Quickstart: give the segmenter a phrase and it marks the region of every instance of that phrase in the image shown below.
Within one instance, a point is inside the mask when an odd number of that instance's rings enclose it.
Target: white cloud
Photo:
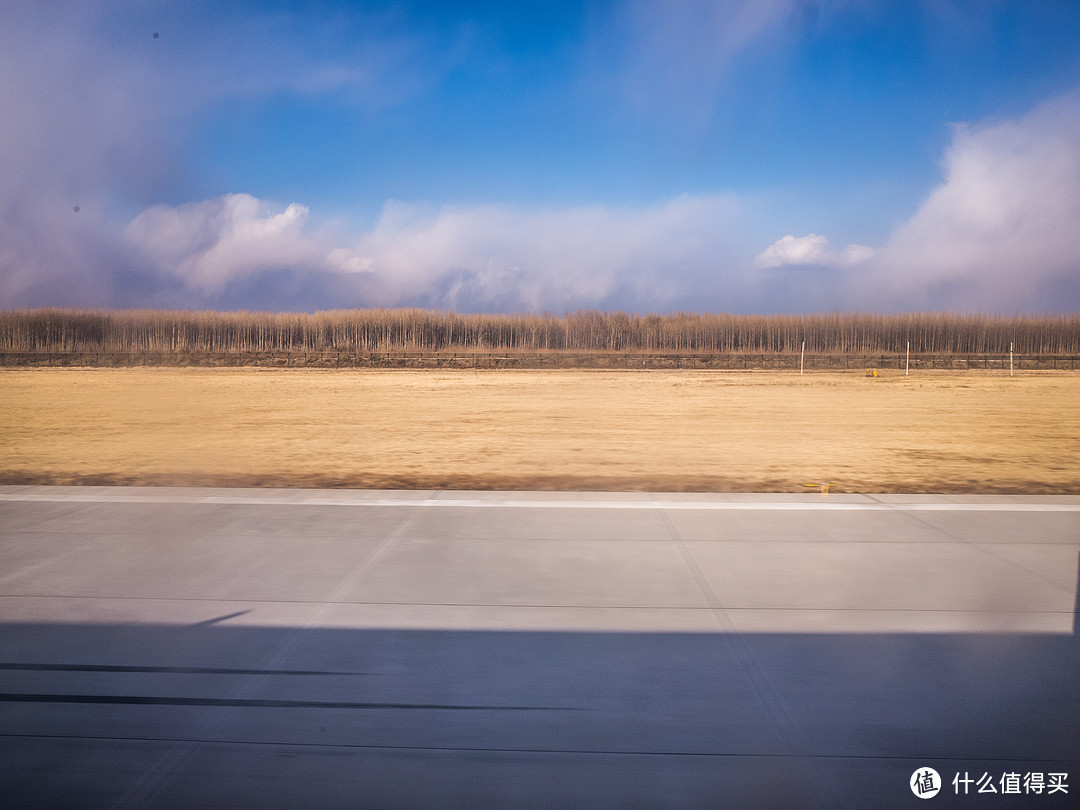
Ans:
[[[789,265],[813,265],[850,266],[863,263],[872,258],[875,252],[873,248],[863,245],[851,244],[838,253],[832,250],[828,238],[812,233],[802,237],[786,235],[761,252],[755,259],[755,265],[760,268],[772,268]]]
[[[325,246],[306,232],[308,208],[292,203],[279,213],[274,213],[267,203],[245,194],[230,195],[175,207],[155,206],[141,213],[125,228],[125,236],[142,261],[151,263],[163,275],[171,275],[201,292],[214,292],[239,279],[269,270],[284,268],[318,269],[324,264]]]
[[[852,266],[866,263],[876,255],[877,251],[873,248],[869,246],[857,244],[850,244],[842,250],[836,260],[837,264],[843,266]]]
[[[953,140],[944,157],[944,178],[911,219],[896,230],[873,263],[881,291],[917,305],[1004,309],[1031,308],[1060,308],[1064,302],[1057,296],[1063,292],[1073,296],[1072,306],[1080,305],[1080,144],[1080,91],[1050,101],[1015,119],[955,127]]]
[[[912,217],[895,229],[884,246],[877,249],[862,245],[849,245],[841,251],[832,250],[826,237],[812,233],[800,238],[788,234],[759,253],[754,262],[758,268],[804,265],[840,268],[859,266],[859,273],[845,280],[845,289],[832,291],[838,306],[899,309],[938,308],[1002,310],[1059,310],[1080,307],[1080,98],[1079,90],[1046,102],[1016,118],[953,126],[953,139],[943,158],[943,180],[929,195]]]
[[[792,235],[787,235],[771,245],[755,258],[755,263],[758,267],[769,268],[793,264],[820,264],[830,248],[828,238],[811,233],[804,237],[796,237]]]
[[[437,305],[462,308],[559,309],[599,305],[622,292],[660,305],[683,292],[673,274],[684,274],[683,284],[708,274],[717,263],[730,263],[737,240],[733,237],[742,214],[738,201],[729,197],[682,197],[660,205],[642,208],[589,207],[564,209],[524,210],[500,206],[448,207],[433,212],[401,204],[388,205],[376,227],[357,242],[354,251],[365,259],[364,266],[384,278],[387,291],[400,297],[420,289],[439,290]]]
[[[136,217],[123,232],[128,244],[149,276],[167,279],[200,296],[227,296],[230,289],[257,282],[262,275],[285,271],[300,285],[333,283],[334,289],[351,291],[351,299],[335,302],[340,306],[424,305],[459,309],[560,310],[616,303],[642,309],[659,308],[686,294],[685,284],[715,281],[717,274],[746,264],[739,241],[743,215],[740,201],[729,197],[680,197],[659,205],[641,208],[595,207],[529,210],[494,205],[436,208],[389,202],[372,230],[355,236],[309,227],[307,209],[296,203],[282,209],[248,195],[234,194],[179,206],[154,206]]]

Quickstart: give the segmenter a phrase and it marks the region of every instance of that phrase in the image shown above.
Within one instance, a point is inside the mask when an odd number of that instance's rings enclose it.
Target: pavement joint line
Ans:
[[[584,711],[582,707],[564,706],[433,704],[389,702],[315,701],[271,699],[244,699],[159,695],[115,695],[36,693],[12,693],[0,692],[0,702],[11,703],[55,703],[119,705],[166,706],[289,709],[294,708],[333,710],[401,710],[448,711]]]
[[[773,685],[739,632],[723,601],[710,582],[666,510],[661,510],[659,514],[684,563],[689,569],[722,631],[722,635],[734,652],[740,667],[786,748],[795,755],[804,754],[811,749]],[[818,766],[812,766],[805,776],[814,787],[821,807],[839,806],[839,798],[831,782]]]
[[[455,498],[432,496],[414,499],[402,498],[374,498],[320,497],[296,498],[206,495],[179,496],[158,494],[144,490],[137,494],[95,493],[0,493],[0,502],[195,504],[204,505],[330,506],[396,508],[414,508],[577,509],[712,511],[826,511],[933,512],[973,511],[978,512],[1080,512],[1080,499],[1070,503],[1052,502],[1042,503],[995,501],[962,503],[950,502],[891,502],[876,499],[861,501],[818,500],[812,501],[707,501],[656,500],[646,501],[600,500],[544,500],[501,498]]]
[[[261,670],[240,668],[155,666],[83,664],[0,662],[0,671],[36,671],[80,673],[91,672],[134,674],[193,674],[219,676],[254,675],[262,674],[288,676],[353,676],[372,677],[380,676],[384,673],[351,671],[293,670]]]
[[[142,601],[230,603],[264,605],[350,605],[372,607],[402,608],[419,607],[486,609],[585,611],[636,611],[709,612],[719,609],[727,612],[846,613],[943,613],[1010,616],[1015,615],[1049,616],[1072,615],[1073,610],[944,608],[940,607],[920,608],[889,607],[883,608],[843,607],[810,607],[738,605],[729,605],[719,608],[712,605],[702,605],[565,604],[470,603],[460,602],[385,602],[342,600],[338,601],[233,599],[225,600],[194,597],[173,597],[13,594],[0,594],[0,599],[53,599],[116,601]],[[180,623],[190,628],[199,624]]]
[[[693,538],[686,542],[693,544],[736,545],[752,544],[756,546],[775,544],[808,543],[817,544],[879,546],[883,545],[926,546],[942,545],[940,540],[903,540],[867,538],[834,540],[830,539],[799,540],[766,538],[719,540],[708,538]],[[42,530],[20,528],[0,535],[6,537],[48,536],[52,537],[73,535],[89,538],[144,538],[150,535],[157,538],[175,535],[185,536],[187,531],[180,529],[156,531],[136,530],[88,530],[76,532],[52,529]],[[203,539],[286,539],[302,537],[308,540],[317,540],[349,542],[356,540],[356,533],[268,534],[251,531],[235,532],[211,531],[200,534]],[[451,543],[462,542],[500,544],[506,542],[507,538],[498,536],[464,535],[447,539],[432,533],[409,537],[408,542]],[[577,539],[538,534],[515,537],[510,540],[533,543],[572,544],[581,542]],[[589,538],[592,543],[633,543],[652,542],[647,538],[633,538],[605,536]],[[1080,536],[1076,542],[1026,541],[1021,545],[1039,547],[1056,547],[1080,545]],[[91,546],[87,546],[32,564],[33,568],[55,562],[71,554],[81,553]],[[33,569],[29,566],[12,574],[0,578],[0,584]],[[975,541],[989,545],[1018,545],[1013,541]],[[207,601],[237,601],[223,599]]]
[[[656,750],[652,751],[603,749],[403,745],[368,743],[240,740],[218,738],[118,736],[0,732],[0,738],[26,739],[101,740],[120,742],[183,743],[225,746],[241,746],[287,748],[337,748],[400,751],[431,751],[555,755],[565,754],[606,756],[683,757],[751,759],[865,760],[873,761],[922,762],[929,757],[906,755],[872,755],[832,753],[794,754],[767,752],[717,752]],[[1071,763],[1079,760],[1042,757],[993,757],[975,756],[965,757],[952,755],[945,757],[934,757],[935,761],[955,762],[1048,763]]]
[[[1074,590],[1017,561],[1006,556],[992,549],[997,543],[988,543],[966,538],[944,527],[939,526],[919,516],[907,513],[903,510],[899,510],[904,518],[926,529],[945,536],[954,542],[972,549],[981,554],[1007,566],[1017,569],[1037,578],[1057,590],[1072,594]],[[1069,544],[1061,544],[1067,547]]]

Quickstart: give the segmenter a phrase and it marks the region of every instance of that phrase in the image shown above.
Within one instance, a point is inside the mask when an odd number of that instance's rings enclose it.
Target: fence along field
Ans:
[[[466,314],[418,309],[379,309],[289,313],[36,309],[0,312],[0,363],[7,365],[125,365],[504,366],[625,366],[721,368],[795,367],[804,348],[809,368],[857,367],[863,363],[896,366],[910,355],[915,368],[1001,368],[1012,351],[1021,368],[1080,368],[1080,315],[1008,316],[945,313],[873,314],[822,314],[779,316],[682,313],[666,315],[581,311],[564,314]]]

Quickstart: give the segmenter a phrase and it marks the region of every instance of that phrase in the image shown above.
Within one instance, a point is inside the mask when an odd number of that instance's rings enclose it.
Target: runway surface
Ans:
[[[917,496],[317,491],[0,486],[0,805],[27,807],[1071,807],[1080,795],[1080,644],[1077,636],[1080,498],[1065,496]],[[926,806],[909,784],[926,767],[941,774],[941,792]],[[997,794],[977,793],[985,775]]]

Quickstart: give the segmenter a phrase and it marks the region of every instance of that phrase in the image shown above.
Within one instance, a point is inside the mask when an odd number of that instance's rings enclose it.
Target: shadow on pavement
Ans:
[[[767,634],[307,629],[229,625],[239,614],[193,625],[16,623],[0,624],[0,800],[6,806],[502,807],[923,806],[908,786],[916,768],[936,768],[945,783],[933,806],[987,806],[988,796],[954,794],[953,774],[990,775],[998,792],[992,806],[1072,807],[1080,790],[1080,645],[1075,634]],[[1068,793],[1001,796],[1005,774],[1067,773]]]

